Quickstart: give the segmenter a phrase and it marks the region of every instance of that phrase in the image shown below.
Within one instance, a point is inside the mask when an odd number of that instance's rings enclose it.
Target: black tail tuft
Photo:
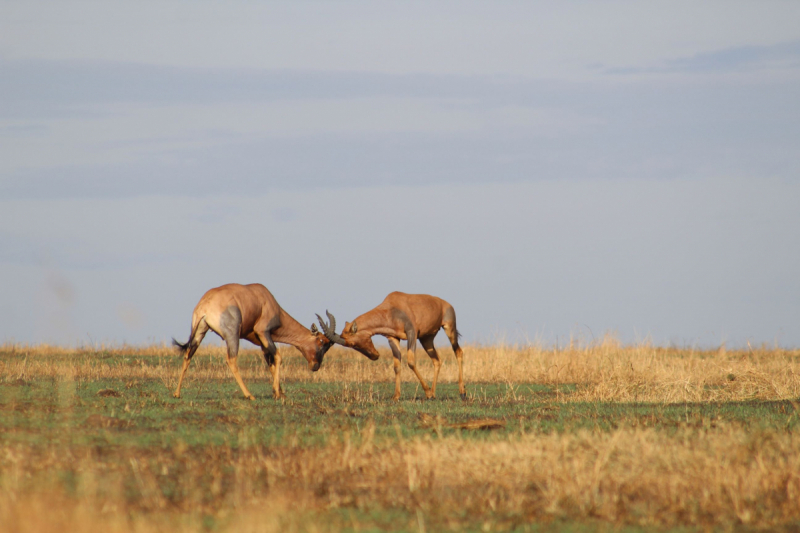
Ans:
[[[178,341],[174,338],[172,338],[172,344],[178,348],[180,354],[185,354],[189,347],[191,341],[186,342],[188,343],[183,344]]]
[[[459,339],[463,336],[462,335],[457,329],[456,331],[456,338]]]

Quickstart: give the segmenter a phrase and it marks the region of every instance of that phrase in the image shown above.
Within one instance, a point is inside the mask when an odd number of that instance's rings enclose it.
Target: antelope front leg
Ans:
[[[274,399],[278,399],[285,398],[280,383],[280,356],[268,330],[264,333],[256,333],[257,337],[262,347],[265,362],[273,378],[273,395]]]
[[[267,361],[267,366],[272,376],[273,382],[273,397],[276,399],[284,398],[286,397],[279,382],[279,374],[276,378],[277,369],[274,360],[274,356]],[[278,384],[278,394],[275,393],[275,385],[276,381]]]
[[[394,401],[399,401],[401,394],[401,381],[400,377],[401,363],[401,352],[398,339],[387,337],[393,354],[393,364],[395,375],[395,392],[393,398]]]
[[[273,395],[274,399],[279,399],[286,398],[285,394],[284,394],[280,385],[280,371],[281,357],[279,353],[276,353],[273,358],[273,364],[269,366],[271,372],[273,377]]]

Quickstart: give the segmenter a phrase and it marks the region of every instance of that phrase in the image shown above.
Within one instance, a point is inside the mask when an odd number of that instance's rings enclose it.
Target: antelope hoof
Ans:
[[[251,393],[250,395],[246,395],[245,398],[248,400],[252,400],[250,401],[257,399]]]
[[[396,395],[392,397],[392,400],[396,402],[400,400],[400,395]]]
[[[461,400],[466,401],[467,398],[466,393],[467,392],[463,392],[461,393],[460,394]]]
[[[175,392],[174,394],[173,392],[173,397],[177,399],[179,399],[181,396],[179,392]]]

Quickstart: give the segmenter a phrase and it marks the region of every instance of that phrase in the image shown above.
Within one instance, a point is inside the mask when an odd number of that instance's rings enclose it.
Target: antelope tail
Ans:
[[[188,350],[191,343],[191,339],[184,344],[179,342],[173,336],[172,340],[172,344],[177,347],[179,352],[181,355],[185,354],[187,350]]]
[[[173,337],[172,339],[172,344],[177,347],[180,354],[183,355],[192,347],[197,330],[198,327],[204,318],[203,316],[192,328],[189,339],[186,343],[181,343]]]

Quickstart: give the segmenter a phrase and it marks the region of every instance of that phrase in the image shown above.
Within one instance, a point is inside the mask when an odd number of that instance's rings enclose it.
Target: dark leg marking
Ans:
[[[219,324],[221,336],[227,341],[227,337],[234,337],[239,338],[242,319],[241,311],[235,306],[229,306],[220,316]]]
[[[266,342],[266,346],[262,345],[262,347],[265,351],[265,357],[268,350],[271,355],[271,359],[275,360],[274,357],[277,352],[277,348],[271,336],[271,332],[275,329],[280,326],[280,317],[276,314],[269,322],[262,333],[259,337],[262,343]]]

